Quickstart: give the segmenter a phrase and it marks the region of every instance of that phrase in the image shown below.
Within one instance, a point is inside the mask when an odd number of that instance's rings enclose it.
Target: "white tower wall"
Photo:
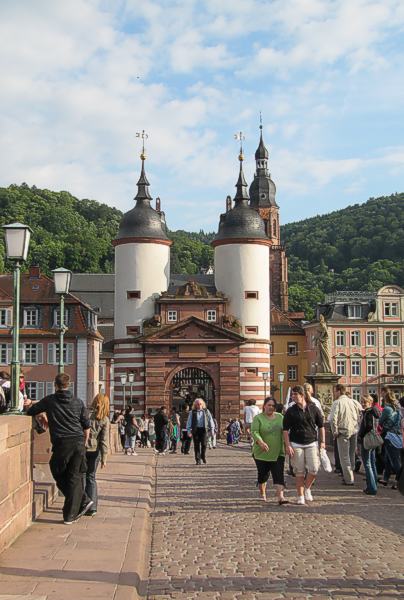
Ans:
[[[167,290],[169,281],[170,259],[170,245],[155,243],[137,243],[118,244],[115,248],[115,296],[114,301],[115,321],[114,338],[128,338],[127,326],[142,326],[143,320],[153,316],[155,302],[153,296]],[[127,295],[127,291],[140,291],[140,299],[130,299]]]
[[[238,318],[242,324],[242,336],[253,339],[269,339],[270,333],[269,263],[269,247],[263,244],[234,243],[215,246],[215,283],[217,290],[224,292],[229,299],[229,313]],[[253,292],[258,292],[258,299],[245,299],[246,291]],[[258,334],[253,334],[246,331],[246,326],[258,326]]]

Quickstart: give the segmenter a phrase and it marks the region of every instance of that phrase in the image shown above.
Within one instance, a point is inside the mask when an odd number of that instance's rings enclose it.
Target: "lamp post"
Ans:
[[[67,327],[64,322],[64,315],[65,311],[64,306],[64,298],[69,292],[72,273],[70,270],[63,268],[53,269],[54,279],[54,283],[55,293],[60,296],[60,312],[59,335],[59,372],[64,373],[64,361],[63,357],[64,343],[64,335],[68,328]]]
[[[13,271],[13,331],[11,373],[11,399],[10,412],[15,414],[19,412],[19,381],[20,373],[19,350],[20,316],[20,273],[21,263],[25,262],[27,258],[32,230],[26,225],[19,223],[15,223],[3,226],[5,234],[6,256],[8,260],[12,261],[14,266]]]
[[[133,384],[134,382],[134,373],[132,372],[131,371],[128,375],[128,381],[130,385],[130,404],[132,405]]]
[[[267,383],[269,376],[269,372],[263,372],[261,373],[264,383],[264,399],[266,398],[267,388]]]
[[[280,402],[283,406],[283,384],[285,376],[285,373],[281,372],[279,372],[278,375],[278,379],[280,386]]]
[[[126,405],[126,389],[127,377],[126,373],[120,376],[121,384],[123,387],[123,408],[125,411]]]

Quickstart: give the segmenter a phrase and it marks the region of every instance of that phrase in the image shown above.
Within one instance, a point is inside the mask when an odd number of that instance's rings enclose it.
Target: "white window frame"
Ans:
[[[352,395],[352,398],[355,400],[360,401],[361,395],[362,395],[362,391],[360,387],[353,387],[351,391]]]
[[[209,322],[216,322],[217,320],[217,313],[216,309],[208,309],[206,312],[206,321]]]
[[[366,332],[366,346],[369,347],[375,347],[377,338],[376,335],[376,331],[372,330]],[[374,340],[373,342],[371,341]]]
[[[287,342],[287,354],[291,356],[297,356],[298,354],[298,342]]]
[[[368,387],[367,392],[369,395],[372,394],[377,394],[377,387]]]
[[[60,327],[60,307],[54,309],[53,314],[53,327],[55,328]],[[67,325],[69,320],[69,310],[66,306],[64,312],[64,325]]]
[[[386,359],[385,364],[386,362],[386,374],[389,375],[395,375],[400,374],[400,359]]]
[[[34,307],[28,307],[23,309],[23,326],[26,327],[37,327],[39,324],[39,309]]]
[[[359,330],[355,330],[350,332],[350,343],[351,347],[357,347],[357,348],[361,346],[361,337],[360,332]]]
[[[383,312],[385,317],[394,317],[398,316],[398,303],[396,302],[385,302],[384,305],[384,310]]]
[[[33,343],[29,342],[30,343],[22,343],[22,353],[21,362],[26,365],[37,365],[43,363],[43,344],[34,342]],[[29,355],[29,360],[26,359]],[[32,357],[34,352],[34,358]]]
[[[296,365],[287,365],[287,380],[292,382],[297,381],[298,377],[298,366]]]
[[[351,359],[351,376],[361,376],[361,359],[357,358],[359,359],[353,358],[355,359]]]
[[[342,330],[338,330],[337,332],[336,330],[336,346],[339,347],[345,347],[346,345],[346,331]],[[342,344],[341,342],[341,338],[343,342]]]
[[[0,308],[0,327],[3,328],[8,328],[12,326],[12,309],[10,308]]]
[[[388,330],[386,331],[385,332],[385,346],[398,347],[400,344],[399,331],[397,330]]]
[[[59,364],[59,343],[48,343],[48,364],[55,365]],[[64,361],[63,361],[65,365],[74,364],[74,343],[68,343],[64,342],[63,355]]]
[[[12,344],[6,343],[1,343],[0,346],[0,365],[2,365],[7,366],[11,364],[12,350]]]
[[[172,323],[177,322],[178,318],[178,311],[176,310],[167,310],[167,321],[168,323]]]
[[[377,374],[377,359],[371,358],[373,359],[367,359],[367,363],[366,367],[367,371],[367,376],[376,376]]]
[[[346,374],[346,359],[338,358],[336,360],[336,374],[340,376],[345,376]]]
[[[358,304],[351,304],[353,305],[348,305],[348,318],[353,319],[358,319],[362,318],[362,305]]]
[[[41,382],[35,381],[26,381],[26,389],[27,397],[32,400],[41,400],[45,395],[45,382],[39,381]],[[34,393],[32,393],[31,389],[31,385],[33,387]]]

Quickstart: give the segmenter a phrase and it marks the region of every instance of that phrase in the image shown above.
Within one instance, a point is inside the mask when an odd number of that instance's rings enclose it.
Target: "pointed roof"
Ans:
[[[123,215],[116,239],[114,240],[114,244],[124,243],[125,238],[131,241],[138,238],[151,238],[155,240],[161,240],[161,243],[170,243],[166,231],[165,221],[161,214],[152,208],[150,204],[152,198],[149,191],[149,182],[146,175],[145,168],[145,161],[146,157],[143,150],[141,157],[141,173],[137,184],[138,190],[135,198],[136,206]]]
[[[235,205],[232,209],[221,215],[218,232],[212,243],[213,245],[227,239],[256,239],[269,240],[265,230],[264,222],[258,212],[249,207],[249,203],[248,186],[243,173],[242,163],[244,158],[241,150],[239,156],[240,167],[238,179],[236,185],[236,194],[234,198]]]
[[[261,123],[260,128],[260,140],[259,145],[255,153],[255,159],[258,160],[262,159],[266,160],[269,158],[269,154],[267,149],[264,143],[263,138],[262,130],[263,128]]]

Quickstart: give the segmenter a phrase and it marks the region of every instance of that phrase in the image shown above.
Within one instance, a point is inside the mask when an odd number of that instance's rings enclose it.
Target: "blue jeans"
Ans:
[[[401,470],[401,450],[394,447],[390,440],[385,439],[384,443],[385,457],[385,469],[383,477],[384,481],[388,481],[392,472],[396,475],[397,480]]]
[[[361,451],[362,461],[364,466],[366,479],[366,490],[371,494],[377,494],[377,479],[376,460],[375,449],[365,449],[362,444]]]
[[[87,471],[85,477],[85,491],[87,495],[94,503],[90,510],[97,510],[98,497],[97,492],[96,472],[100,461],[100,453],[98,450],[95,452],[86,452],[87,466]]]

